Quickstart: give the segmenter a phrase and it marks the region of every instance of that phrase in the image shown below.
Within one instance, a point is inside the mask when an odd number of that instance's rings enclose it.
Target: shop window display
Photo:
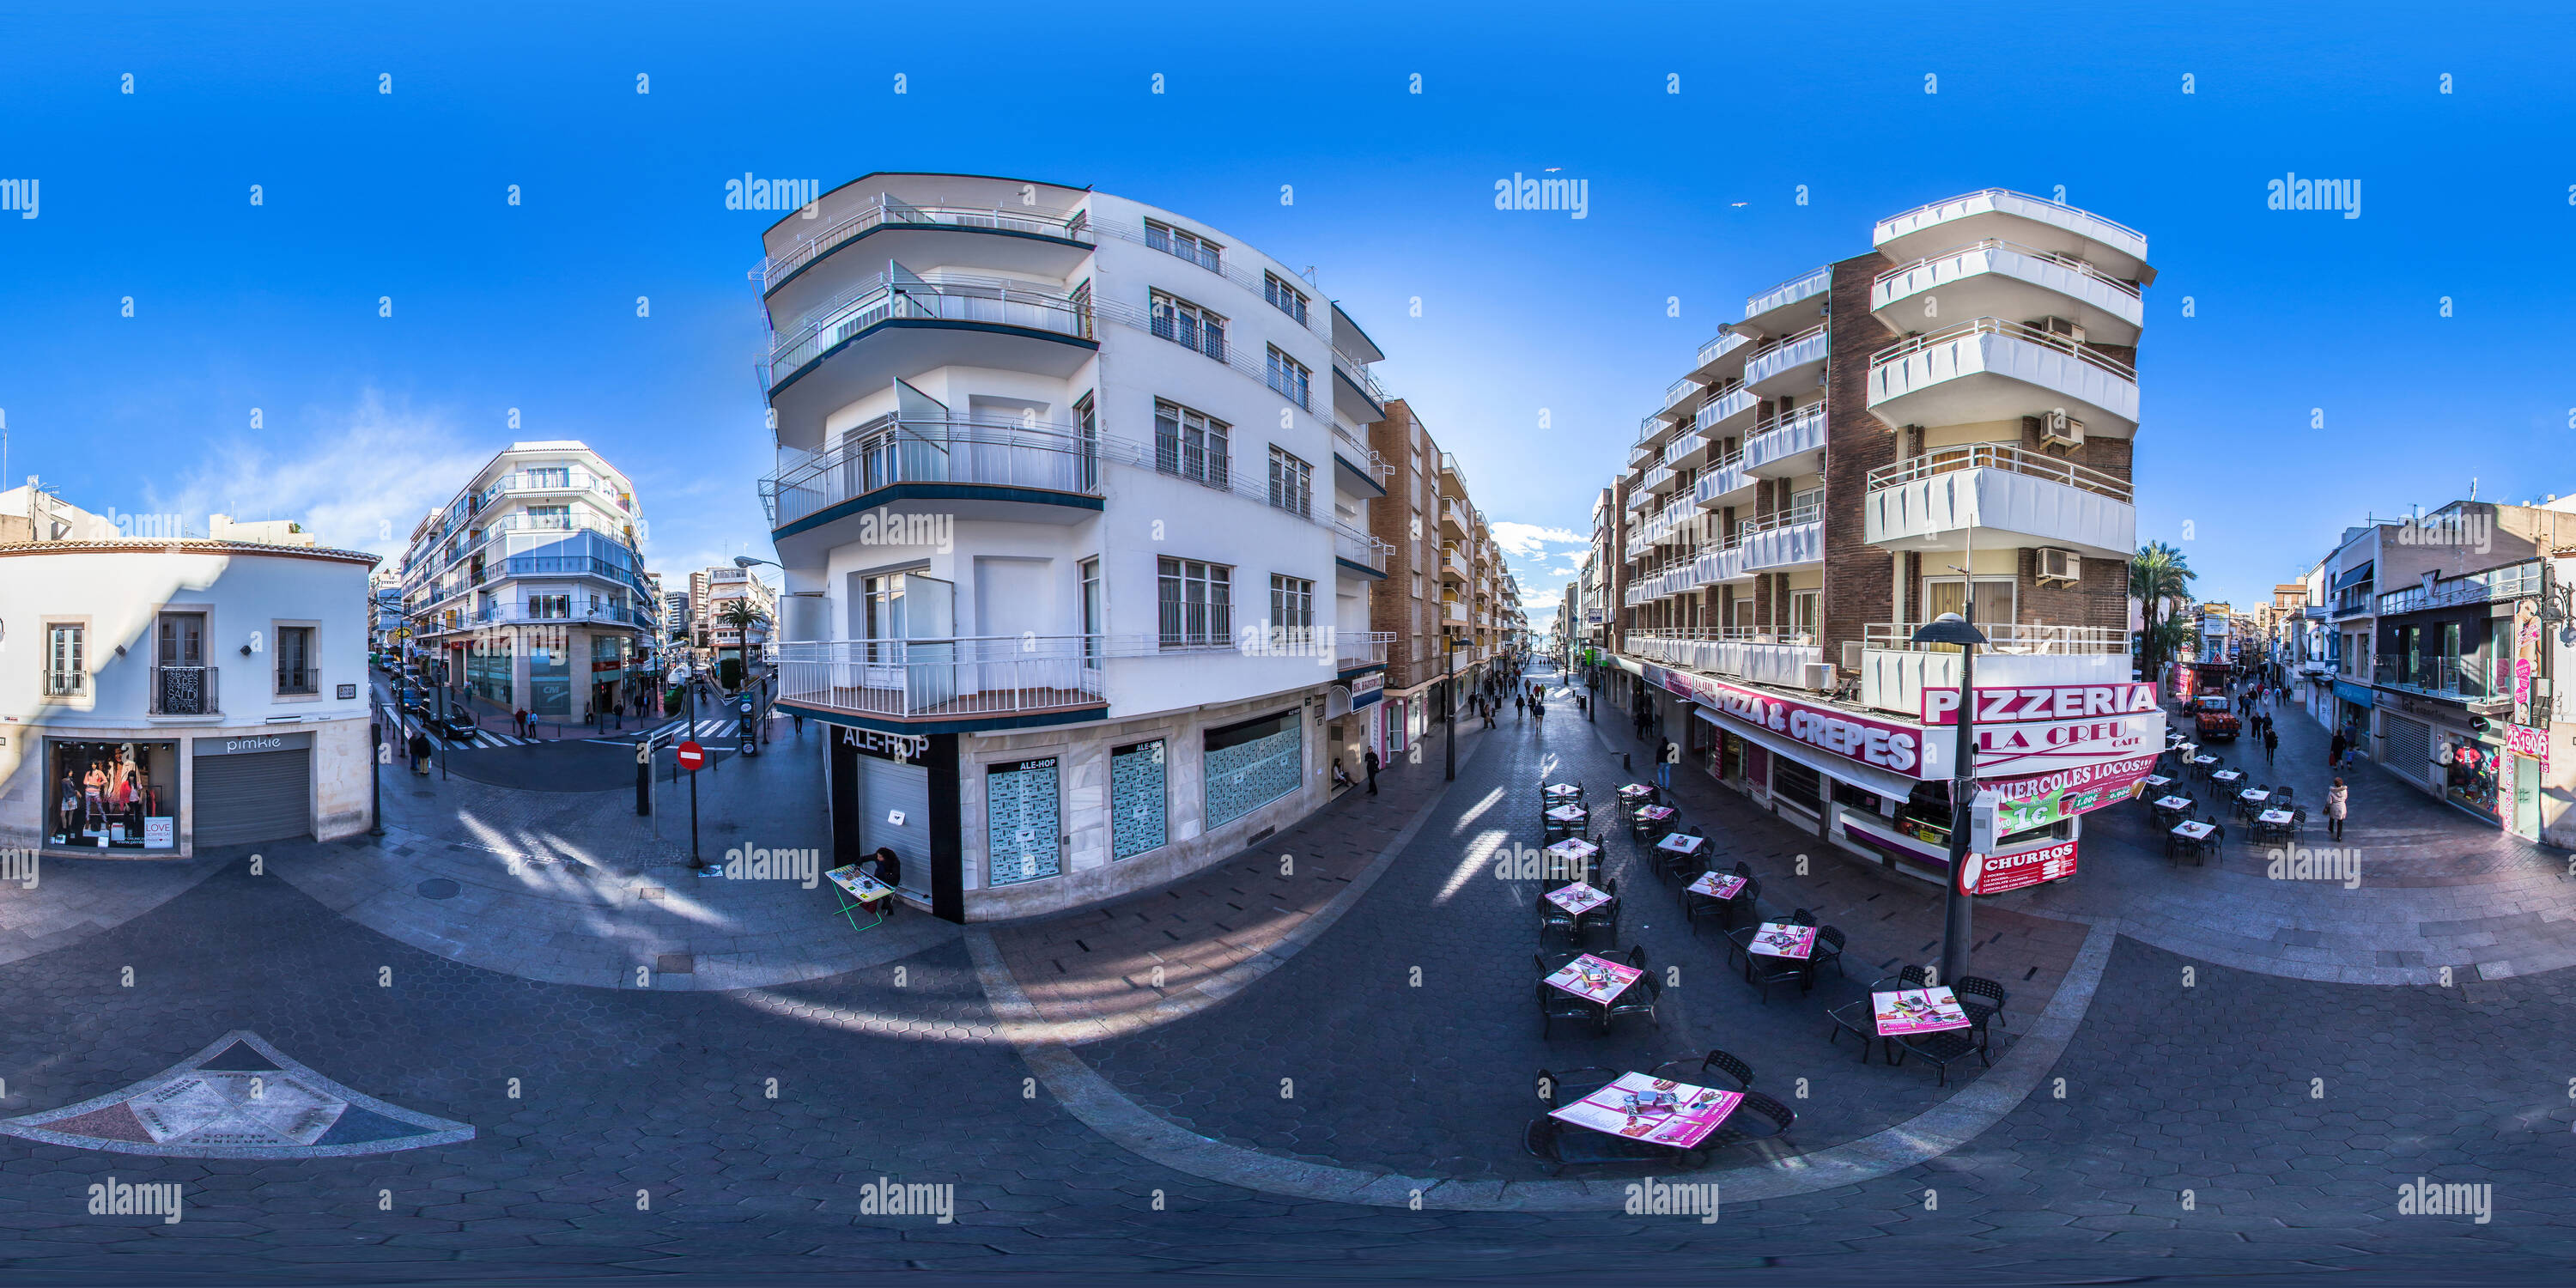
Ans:
[[[49,741],[49,843],[61,847],[175,851],[180,800],[176,742],[93,742]]]
[[[2501,754],[2498,750],[2464,738],[2446,737],[2444,761],[2446,776],[2446,796],[2451,801],[2490,817],[2496,816],[2498,811],[2497,793]]]

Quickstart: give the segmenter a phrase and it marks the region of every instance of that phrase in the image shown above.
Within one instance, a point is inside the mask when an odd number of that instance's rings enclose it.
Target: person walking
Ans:
[[[1529,705],[1526,693],[1515,692],[1516,719],[1526,717]]]
[[[2348,806],[2348,788],[2343,779],[2337,776],[2326,794],[2326,810],[2330,839],[2341,841]]]
[[[1365,750],[1362,757],[1368,795],[1378,795],[1377,778],[1381,763],[1380,757],[1373,748]]]
[[[2266,756],[2267,766],[2273,764],[2278,744],[2277,734],[2267,726],[2262,734],[2262,740]]]
[[[1676,763],[1679,757],[1679,748],[1667,738],[1660,741],[1657,753],[1657,786],[1668,792],[1671,787],[1672,766]]]
[[[2329,748],[2329,770],[2340,769],[2348,744],[2343,730],[2338,728],[2332,737]]]
[[[435,748],[423,730],[414,729],[406,745],[411,758],[413,771],[416,775],[426,776],[428,772],[427,760]]]

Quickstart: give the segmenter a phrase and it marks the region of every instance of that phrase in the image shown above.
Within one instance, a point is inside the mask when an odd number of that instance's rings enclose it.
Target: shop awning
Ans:
[[[2370,580],[2374,570],[2374,562],[2365,562],[2341,574],[2334,583],[2334,589],[2338,591]]]
[[[1772,754],[1805,765],[1831,777],[1901,801],[1908,798],[1920,780],[1888,770],[1819,751],[1798,742],[1730,720],[1722,720],[1710,708],[1693,704],[1695,714],[1714,728],[1765,748]]]

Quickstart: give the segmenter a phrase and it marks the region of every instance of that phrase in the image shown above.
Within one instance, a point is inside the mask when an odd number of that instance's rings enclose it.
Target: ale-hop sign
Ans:
[[[2158,710],[2156,686],[2149,682],[2121,682],[2089,685],[1977,688],[1974,718],[1978,724],[2068,720],[2150,713]],[[1922,721],[1928,725],[1955,725],[1958,720],[1959,694],[1956,688],[1925,688],[1921,694]]]
[[[2505,748],[2508,753],[2533,758],[2544,773],[2549,769],[2548,728],[2513,724],[2505,727]]]

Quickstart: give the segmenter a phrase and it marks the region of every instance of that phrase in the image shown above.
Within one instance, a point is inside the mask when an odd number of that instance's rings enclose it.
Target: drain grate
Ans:
[[[694,974],[694,955],[690,953],[660,954],[656,959],[655,971],[659,974]]]
[[[461,891],[461,886],[455,880],[444,878],[432,878],[422,881],[417,887],[417,893],[423,897],[435,900],[442,900],[454,897]]]

